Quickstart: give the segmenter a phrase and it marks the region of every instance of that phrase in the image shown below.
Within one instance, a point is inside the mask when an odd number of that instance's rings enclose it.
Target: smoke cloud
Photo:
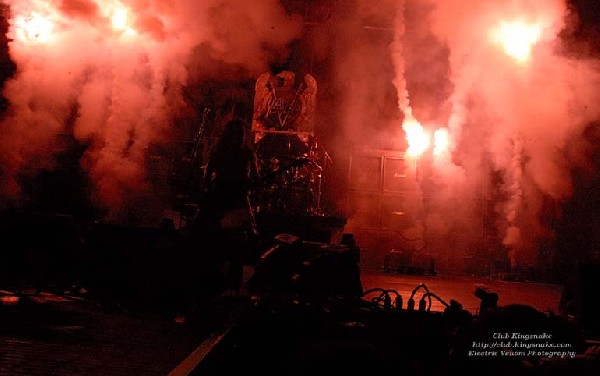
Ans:
[[[567,27],[568,8],[562,0],[552,1],[514,1],[466,2],[464,8],[451,1],[437,1],[433,16],[432,29],[438,39],[446,41],[450,51],[449,62],[454,90],[449,98],[452,108],[448,123],[453,139],[454,151],[472,163],[462,165],[472,183],[482,177],[476,161],[490,160],[492,169],[501,175],[497,200],[498,234],[507,247],[516,249],[516,263],[529,264],[536,262],[535,247],[553,233],[543,223],[541,202],[545,200],[559,202],[568,198],[572,193],[570,170],[574,167],[568,159],[566,150],[570,139],[579,136],[587,125],[599,117],[598,106],[600,97],[596,88],[600,78],[597,61],[573,58],[560,53],[563,42],[558,34]],[[542,36],[532,47],[530,59],[524,63],[511,58],[489,35],[490,31],[505,22],[522,22],[539,26]]]
[[[340,150],[349,145],[405,150],[406,145],[402,129],[404,119],[414,117],[431,137],[436,129],[446,129],[449,139],[448,153],[433,156],[429,149],[416,164],[424,167],[417,174],[424,202],[415,227],[423,226],[423,236],[437,237],[444,248],[466,253],[489,253],[485,241],[502,244],[513,256],[513,266],[537,263],[541,244],[551,243],[556,235],[551,225],[560,215],[560,205],[573,195],[572,171],[578,167],[594,174],[589,161],[590,145],[581,139],[585,129],[600,117],[599,59],[590,54],[590,44],[569,36],[578,26],[578,16],[572,6],[564,0],[475,1],[419,0],[415,1],[358,1],[353,7],[346,4],[329,26],[335,36],[335,78],[340,89],[339,120],[341,127],[337,140]]]
[[[148,208],[156,203],[151,199],[154,189],[148,179],[147,150],[150,145],[159,144],[178,132],[176,120],[183,114],[193,113],[193,104],[186,103],[181,89],[191,82],[202,85],[194,75],[205,71],[218,74],[220,65],[235,66],[240,79],[252,79],[267,70],[270,63],[286,55],[289,42],[297,36],[301,28],[301,18],[289,15],[277,1],[252,2],[232,0],[187,1],[141,0],[105,1],[83,0],[13,0],[8,2],[11,11],[10,28],[10,54],[17,67],[14,77],[6,83],[4,94],[9,103],[9,110],[0,124],[0,160],[2,180],[1,191],[5,201],[26,200],[19,180],[39,169],[52,169],[55,164],[57,136],[70,133],[80,143],[88,146],[81,160],[81,167],[90,181],[91,194],[96,204],[107,209],[109,220],[128,220],[130,207]],[[194,52],[201,45],[214,66],[201,66],[205,61],[193,61]]]
[[[123,219],[131,206],[148,206],[145,198],[155,192],[148,176],[147,147],[180,135],[197,113],[183,87],[196,86],[194,102],[216,100],[207,85],[213,82],[252,82],[275,62],[287,62],[315,75],[319,84],[316,130],[327,137],[337,168],[345,169],[344,156],[355,146],[406,150],[407,144],[402,126],[406,117],[413,117],[431,137],[438,128],[448,132],[448,152],[434,155],[429,149],[417,163],[420,205],[414,204],[420,236],[436,236],[447,250],[481,246],[472,239],[493,238],[515,254],[514,263],[526,264],[535,261],[537,245],[555,236],[548,217],[559,216],[558,207],[574,193],[571,171],[575,168],[594,173],[589,157],[594,146],[582,137],[588,125],[600,118],[600,60],[590,54],[591,46],[568,36],[578,26],[578,15],[566,0],[435,0],[402,0],[307,2],[304,14],[289,12],[297,2],[226,0],[186,1],[149,0],[105,1],[85,0],[11,0],[10,54],[18,69],[3,89],[10,106],[0,124],[1,197],[6,201],[22,198],[22,178],[39,168],[50,170],[56,166],[56,135],[67,133],[87,147],[80,166],[90,181],[91,193],[96,203],[107,208],[112,219]],[[290,42],[303,38],[304,55],[290,55]],[[501,40],[515,30],[526,35],[512,39],[530,44],[507,45]],[[244,99],[244,89],[231,92]]]

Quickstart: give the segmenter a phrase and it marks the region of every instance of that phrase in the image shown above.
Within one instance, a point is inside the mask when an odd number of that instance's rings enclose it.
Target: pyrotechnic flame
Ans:
[[[119,9],[116,9],[113,14],[112,17],[111,22],[114,29],[119,30],[125,30],[128,26],[128,17],[127,10],[123,8]]]
[[[129,24],[129,13],[127,9],[123,7],[121,7],[114,10],[111,19],[111,23],[114,30],[126,33],[127,34],[135,34],[134,30]]]
[[[135,30],[131,24],[131,17],[130,10],[124,5],[119,1],[107,1],[103,2],[98,2],[99,7],[100,6],[103,16],[107,18],[110,22],[110,24],[114,31],[125,34],[130,35],[136,34]]]
[[[20,15],[15,18],[15,27],[17,40],[23,43],[30,44],[42,44],[51,40],[54,28],[54,23],[49,18],[33,12],[30,16],[24,16]]]
[[[42,2],[33,3],[36,6],[31,9],[17,9],[14,19],[14,27],[15,39],[23,45],[36,45],[45,44],[52,41],[56,32],[56,27],[57,23],[62,24],[70,20],[63,20],[55,11],[52,7],[52,3]],[[132,17],[130,9],[117,0],[111,1],[97,1],[102,16],[117,35],[133,35],[137,34],[132,25]]]
[[[436,157],[440,156],[444,154],[448,151],[449,147],[449,136],[447,128],[440,128],[434,132],[434,156]]]
[[[514,22],[503,22],[498,28],[493,31],[492,37],[494,42],[500,44],[504,50],[505,53],[513,58],[520,63],[525,63],[529,61],[531,56],[531,51],[534,45],[540,40],[542,33],[540,25],[530,24],[520,21],[516,21]]]
[[[404,121],[402,126],[406,134],[406,139],[409,145],[409,146],[406,152],[409,156],[414,157],[418,157],[423,154],[425,150],[429,147],[430,143],[430,139],[419,122],[413,118],[408,118],[404,120]]]

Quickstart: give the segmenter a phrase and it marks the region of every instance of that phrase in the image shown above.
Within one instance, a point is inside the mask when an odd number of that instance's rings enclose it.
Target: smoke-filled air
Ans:
[[[485,238],[508,250],[511,266],[533,264],[541,251],[554,247],[556,236],[553,226],[561,217],[561,205],[573,195],[572,171],[581,169],[592,176],[597,173],[589,160],[593,146],[581,136],[600,116],[599,62],[584,41],[575,41],[572,34],[581,27],[575,7],[563,0],[464,1],[450,0],[400,0],[396,1],[359,2],[355,11],[366,36],[353,39],[345,45],[355,47],[344,54],[343,64],[339,67],[348,88],[347,105],[342,110],[345,133],[355,137],[354,143],[369,142],[378,147],[400,148],[406,142],[406,159],[415,161],[421,190],[410,200],[419,200],[422,205],[412,204],[416,220],[406,233],[409,238],[438,239],[440,248],[459,257],[469,255],[468,248],[486,252]],[[367,58],[376,50],[373,42],[383,30],[390,31],[386,57]],[[394,85],[398,115],[385,108],[386,85]],[[398,129],[404,130],[404,140],[397,137]]]
[[[511,265],[534,263],[542,244],[551,244],[555,235],[550,224],[560,216],[559,204],[572,195],[571,170],[582,167],[584,149],[574,140],[580,138],[586,127],[600,116],[600,102],[598,61],[576,55],[562,37],[577,19],[562,0],[487,1],[460,1],[444,0],[428,3],[407,1],[397,14],[398,24],[408,25],[407,14],[420,14],[419,19],[427,22],[412,21],[413,30],[397,28],[395,36],[396,51],[407,51],[395,57],[399,106],[405,115],[403,126],[409,135],[414,131],[414,124],[420,122],[434,147],[431,180],[441,188],[431,200],[432,213],[424,219],[426,228],[462,227],[463,234],[476,236],[481,226],[482,210],[493,211],[484,217],[493,218],[494,234],[509,251]],[[429,86],[436,90],[411,100],[411,75],[434,78],[439,85]],[[432,62],[431,56],[447,56],[447,60]],[[421,35],[421,44],[410,37]],[[446,86],[451,90],[440,93]],[[489,201],[493,207],[485,207]]]
[[[209,77],[216,67],[202,66],[191,58],[200,47],[217,67],[227,65],[239,67],[240,75],[252,78],[268,69],[268,65],[300,30],[300,18],[286,14],[276,1],[178,1],[114,0],[106,1],[84,0],[16,0],[7,2],[10,7],[9,47],[10,55],[17,67],[13,78],[6,83],[4,92],[9,104],[9,109],[1,124],[0,160],[2,165],[2,195],[12,200],[27,200],[18,179],[34,166],[49,169],[53,168],[57,134],[71,133],[78,142],[89,145],[79,163],[90,181],[90,194],[97,205],[107,208],[109,217],[121,221],[131,205],[150,206],[143,198],[151,196],[152,187],[147,184],[146,149],[177,132],[177,120],[193,112],[182,93],[191,78],[188,72],[200,72]]]
[[[566,0],[399,0],[314,2],[315,9],[329,8],[330,13],[313,21],[310,14],[290,11],[293,1],[206,0],[202,1],[138,0],[11,0],[9,52],[17,71],[3,87],[8,106],[0,128],[1,191],[4,202],[23,199],[19,180],[33,165],[53,169],[56,134],[69,133],[88,146],[79,163],[90,182],[89,193],[96,203],[105,207],[116,218],[153,188],[148,182],[145,149],[177,134],[182,119],[194,112],[181,89],[192,81],[199,86],[223,76],[222,66],[230,66],[240,80],[254,80],[277,61],[291,61],[290,42],[304,38],[305,56],[297,51],[295,57],[309,60],[318,84],[315,130],[329,136],[329,145],[336,153],[361,144],[406,150],[406,157],[428,167],[421,173],[420,212],[415,228],[424,235],[442,235],[446,246],[461,248],[463,240],[482,236],[482,211],[492,212],[494,236],[511,251],[512,262],[531,261],[539,244],[553,239],[554,234],[548,218],[560,216],[559,204],[573,195],[572,168],[590,169],[586,154],[591,149],[580,137],[588,125],[600,117],[599,60],[577,52],[564,37],[579,22]]]

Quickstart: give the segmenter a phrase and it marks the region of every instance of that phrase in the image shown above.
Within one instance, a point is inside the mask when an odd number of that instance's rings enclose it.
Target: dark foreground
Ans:
[[[581,292],[593,292],[593,287],[586,284],[565,299],[562,286],[538,283],[510,282],[470,277],[414,276],[360,271],[355,249],[291,237],[278,238],[247,273],[245,289],[237,295],[224,294],[221,277],[202,240],[165,228],[157,229],[129,228],[101,223],[84,228],[67,218],[21,222],[13,217],[3,224],[3,236],[14,248],[5,251],[0,263],[0,375],[229,375],[235,373],[274,375],[351,374],[389,372],[400,375],[565,375],[595,375],[599,368],[597,318],[581,321]]]
[[[460,289],[464,298],[483,281],[467,278],[421,277],[370,273],[361,277],[366,293],[363,297],[329,297],[316,299],[292,293],[273,293],[260,296],[216,296],[189,309],[183,322],[177,322],[172,310],[143,309],[137,304],[130,309],[125,302],[93,300],[83,292],[58,295],[40,291],[22,291],[18,299],[8,291],[2,291],[4,303],[0,308],[0,374],[13,375],[224,375],[236,372],[287,375],[319,374],[323,372],[378,372],[392,369],[399,375],[498,374],[559,375],[577,369],[576,374],[592,375],[598,365],[597,359],[587,354],[594,344],[578,328],[559,317],[539,310],[548,304],[558,305],[560,287],[552,285],[488,281],[490,286],[499,283],[514,294],[500,295],[501,306],[485,314],[463,309],[456,304],[447,309],[439,302],[419,313],[419,300],[426,292],[422,286],[415,295],[415,311],[408,311],[408,297],[419,282],[447,304],[456,297],[445,294]],[[494,333],[552,334],[552,340],[494,339]],[[542,342],[540,349],[549,353],[529,355],[514,347],[517,342],[532,346]],[[402,310],[398,309],[394,290],[404,296]],[[533,293],[540,299],[531,302],[528,293]],[[413,289],[395,289],[403,285],[413,285]]]

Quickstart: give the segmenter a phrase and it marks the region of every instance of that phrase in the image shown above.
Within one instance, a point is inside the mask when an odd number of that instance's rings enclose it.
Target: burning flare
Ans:
[[[447,128],[440,128],[434,132],[434,157],[438,157],[442,155],[448,151],[449,147],[449,134]]]
[[[31,15],[27,16],[20,15],[15,18],[15,28],[17,39],[20,42],[26,44],[41,44],[49,42],[52,37],[54,29],[54,24],[49,18],[37,13],[32,13]]]
[[[421,156],[430,145],[430,140],[428,136],[421,125],[416,119],[412,118],[406,118],[404,121],[402,126],[406,134],[406,139],[409,145],[409,146],[406,152],[409,156],[413,157],[417,157]]]
[[[128,26],[128,17],[127,10],[122,8],[115,10],[111,20],[112,22],[112,26],[117,30],[125,30]]]
[[[526,63],[530,60],[532,47],[540,40],[542,33],[539,25],[531,25],[521,21],[516,21],[514,22],[503,22],[498,28],[493,31],[492,38],[495,43],[499,44],[503,48],[505,53],[513,58],[519,63]]]
[[[16,41],[23,45],[35,45],[46,44],[51,42],[58,30],[57,25],[61,25],[61,30],[68,27],[72,27],[76,21],[67,17],[56,9],[51,1],[39,1],[25,6],[29,3],[19,3],[22,7],[15,7],[14,26]],[[106,1],[98,1],[94,1],[97,4],[102,22],[113,30],[118,35],[136,35],[137,33],[133,26],[135,18],[130,9],[120,1],[116,0]]]
[[[118,32],[122,32],[129,35],[135,34],[135,30],[130,25],[131,21],[131,17],[129,9],[120,2],[118,0],[113,2],[101,3],[101,7],[103,8],[103,13],[110,21],[111,25],[114,30]]]

